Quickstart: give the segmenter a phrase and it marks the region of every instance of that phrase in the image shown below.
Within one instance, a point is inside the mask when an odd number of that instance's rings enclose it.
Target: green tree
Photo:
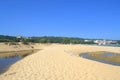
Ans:
[[[47,43],[47,40],[43,38],[38,41],[41,43]]]
[[[70,39],[68,38],[62,38],[62,41],[60,41],[64,44],[66,44],[70,43]]]
[[[70,39],[72,40],[70,40],[70,43],[75,44],[81,43],[77,40]]]
[[[120,44],[120,40],[116,42],[118,43],[119,44]]]

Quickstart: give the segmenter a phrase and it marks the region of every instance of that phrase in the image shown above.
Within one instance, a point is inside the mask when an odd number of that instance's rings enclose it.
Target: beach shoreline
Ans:
[[[0,79],[3,80],[119,80],[120,78],[120,67],[106,64],[94,61],[82,58],[75,55],[79,55],[80,53],[89,52],[103,51],[114,52],[120,53],[120,48],[118,47],[112,47],[100,46],[82,45],[78,44],[74,45],[53,44],[49,46],[44,46],[44,49],[19,61],[11,66],[8,71],[0,75]],[[74,53],[73,54],[69,53],[70,52]],[[67,50],[69,52],[68,53],[66,52]],[[40,45],[38,45],[39,47],[40,49]]]

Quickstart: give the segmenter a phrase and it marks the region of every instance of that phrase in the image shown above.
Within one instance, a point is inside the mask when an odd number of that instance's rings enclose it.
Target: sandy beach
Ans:
[[[21,51],[28,50],[39,49],[43,49],[44,47],[50,45],[48,44],[33,44],[25,45],[21,43],[16,43],[19,45],[11,45],[3,43],[0,43],[0,53],[4,52],[8,52]]]
[[[40,49],[41,48],[42,48],[42,50],[34,54],[28,56],[19,61],[14,64],[4,73],[0,75],[0,80],[120,80],[120,66],[115,66],[98,62],[96,61],[86,59],[78,56],[80,53],[89,52],[104,51],[120,53],[120,48],[118,47],[111,47],[99,46],[81,45],[67,45],[55,44],[51,44],[53,45],[46,46],[45,45],[43,49],[43,45],[36,45],[36,48]]]

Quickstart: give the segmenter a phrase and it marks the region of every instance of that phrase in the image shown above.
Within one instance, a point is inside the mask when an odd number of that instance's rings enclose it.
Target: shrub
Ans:
[[[9,45],[9,42],[6,42],[3,44],[8,45]]]
[[[22,42],[22,44],[27,45],[29,45],[29,42]]]
[[[9,42],[9,45],[19,45],[19,43],[15,42]]]

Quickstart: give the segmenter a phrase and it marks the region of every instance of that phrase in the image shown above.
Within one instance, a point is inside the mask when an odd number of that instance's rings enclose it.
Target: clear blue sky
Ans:
[[[0,35],[14,35],[33,36],[62,36],[75,37],[90,38],[94,38],[113,39],[120,39],[120,0],[1,0],[0,3]]]

